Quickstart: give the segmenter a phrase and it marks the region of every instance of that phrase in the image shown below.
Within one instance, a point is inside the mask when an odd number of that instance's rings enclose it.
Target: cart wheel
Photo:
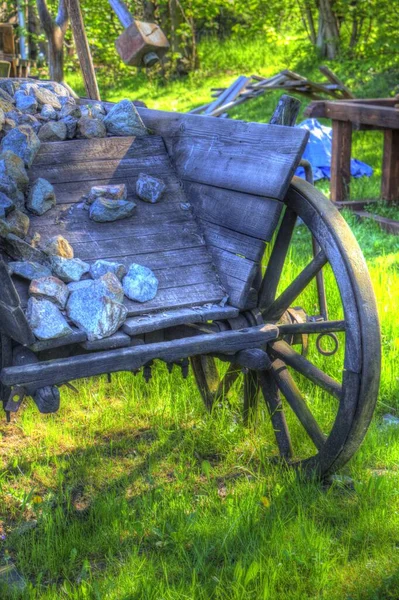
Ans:
[[[333,204],[313,187],[300,179],[294,178],[285,200],[286,208],[269,257],[259,296],[260,309],[264,323],[278,323],[281,327],[281,337],[266,347],[272,364],[270,370],[244,375],[244,411],[255,410],[259,385],[267,407],[268,423],[262,423],[272,455],[281,457],[288,463],[323,475],[344,465],[359,447],[370,423],[378,394],[380,371],[380,333],[374,294],[364,258],[350,229]],[[230,365],[223,377],[219,376],[218,363],[211,356],[192,358],[193,371],[201,394],[208,409],[220,396],[227,396],[232,387],[242,375],[237,365]],[[309,247],[309,263],[298,273],[292,273],[295,267],[289,259],[291,241],[298,216],[309,231],[300,226],[295,235],[303,246],[307,239]],[[293,309],[306,317],[300,322],[288,322]],[[307,354],[301,352],[301,336],[306,336]],[[324,292],[324,277],[327,285]]]

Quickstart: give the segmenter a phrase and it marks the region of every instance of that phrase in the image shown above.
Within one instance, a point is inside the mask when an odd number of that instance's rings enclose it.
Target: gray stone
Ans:
[[[72,292],[67,304],[67,312],[68,316],[74,324],[85,331],[89,340],[101,339],[110,336],[118,330],[125,320],[127,315],[127,310],[125,306],[104,294],[104,286],[100,280],[96,280],[93,284],[83,289]]]
[[[60,311],[54,303],[48,300],[41,300],[31,297],[28,301],[26,315],[28,322],[31,327],[34,334],[39,340],[45,340],[63,337],[72,334],[73,331]]]
[[[8,225],[10,232],[22,238],[26,237],[28,233],[30,222],[29,216],[17,209],[15,209],[7,216],[6,221]]]
[[[92,116],[103,119],[106,114],[106,111],[104,107],[101,103],[102,102],[96,102],[90,106]]]
[[[78,120],[77,137],[86,139],[97,138],[102,138],[106,136],[106,131],[105,127],[103,123],[100,119],[96,118],[92,118],[87,116],[83,116]]]
[[[89,272],[90,265],[84,262],[80,258],[68,259],[58,256],[52,256],[50,259],[51,263],[51,267],[55,275],[65,282],[79,281],[84,274]]]
[[[49,268],[44,265],[35,262],[29,261],[16,261],[8,263],[8,267],[10,274],[17,275],[25,279],[30,280],[44,278],[51,276],[51,272]]]
[[[136,183],[136,193],[139,198],[147,202],[154,203],[158,202],[164,192],[166,188],[165,183],[161,180],[149,175],[142,173],[140,173]]]
[[[12,110],[13,110],[14,106],[15,105],[1,97],[0,98],[0,108],[6,113]]]
[[[67,116],[71,116],[78,119],[81,117],[81,111],[80,106],[76,104],[74,100],[68,97],[67,101],[63,102],[63,103],[59,116],[61,119]]]
[[[40,147],[40,141],[32,128],[27,125],[22,125],[10,131],[2,140],[1,145],[2,151],[9,150],[21,158],[26,166],[30,167]]]
[[[13,233],[9,233],[2,243],[8,255],[16,260],[29,261],[37,262],[44,265],[49,266],[50,262],[48,256],[39,249],[32,246],[14,234]]]
[[[12,110],[6,114],[7,118],[11,119],[15,122],[17,126],[23,125],[27,125],[33,129],[33,131],[37,134],[42,124],[35,116],[31,114],[23,113],[18,110]]]
[[[11,103],[14,103],[14,99],[13,97],[15,93],[16,89],[15,89],[13,84],[12,79],[0,79],[0,96]]]
[[[0,218],[0,238],[7,238],[10,233],[10,228],[8,224],[5,220]],[[1,239],[0,242],[2,241]],[[4,244],[4,239],[3,242]]]
[[[76,105],[77,104],[75,98],[74,98],[71,96],[70,95],[62,96],[58,94],[58,98],[62,107],[67,104],[74,105]]]
[[[30,188],[26,205],[30,211],[37,215],[42,215],[56,205],[56,200],[53,186],[45,178],[38,178]]]
[[[125,184],[115,184],[113,185],[107,185],[93,186],[90,191],[87,198],[86,202],[90,205],[98,198],[105,197],[109,199],[116,200],[126,200],[127,196],[127,190]]]
[[[59,101],[61,101],[60,97],[58,96],[65,97],[69,97],[70,95],[69,91],[60,83],[53,81],[47,81],[45,82],[41,82],[39,83],[40,87],[42,87],[50,90],[57,95]]]
[[[0,192],[5,195],[9,197],[13,201],[17,199],[18,189],[16,184],[14,180],[10,176],[5,173],[5,167],[3,164],[3,170],[1,167],[1,160],[0,162]]]
[[[95,282],[91,279],[84,279],[84,280],[73,282],[68,283],[67,286],[70,292],[83,289],[88,287],[93,284]]]
[[[90,273],[93,279],[97,279],[106,274],[107,273],[113,273],[120,280],[125,276],[127,271],[125,266],[120,263],[99,259],[93,263],[90,267]]]
[[[44,104],[42,107],[40,115],[45,119],[48,120],[56,120],[58,115],[57,112],[54,107],[49,104]]]
[[[26,191],[29,183],[29,178],[22,159],[18,155],[8,150],[0,153],[0,177],[7,175],[14,180],[18,189],[22,191]]]
[[[2,130],[5,123],[6,118],[3,109],[0,108],[0,131]]]
[[[43,247],[43,251],[47,254],[51,256],[60,256],[64,258],[71,259],[74,257],[74,252],[68,241],[64,237],[60,235],[56,235],[48,239],[45,243]]]
[[[89,214],[91,219],[97,222],[110,222],[130,217],[133,213],[136,205],[133,201],[118,200],[114,200],[106,198],[97,198],[90,207]]]
[[[46,105],[50,106],[55,109],[61,109],[61,105],[56,95],[50,90],[49,90],[44,87],[33,84],[30,87],[28,91],[29,95],[34,97],[38,103],[42,106]]]
[[[11,199],[7,196],[4,193],[0,192],[0,218],[5,218],[9,213],[15,209],[15,206]]]
[[[65,309],[70,291],[65,283],[59,279],[53,276],[49,276],[32,280],[29,289],[29,294],[35,298],[48,300],[52,302],[62,310]]]
[[[76,133],[78,120],[75,118],[71,116],[67,116],[67,117],[62,118],[62,122],[64,122],[66,126],[67,130],[67,139],[72,139],[75,137]]]
[[[104,124],[108,133],[121,136],[128,136],[132,135],[141,136],[148,135],[148,131],[141,119],[134,105],[131,101],[124,99],[114,106],[113,106],[107,115],[104,120]]]
[[[36,100],[34,97],[26,95],[21,95],[16,101],[16,107],[22,112],[28,114],[35,114],[38,109],[38,105]]]
[[[11,129],[14,129],[17,125],[17,124],[13,119],[9,118],[6,117],[5,121],[3,125],[3,131],[4,133],[8,133]]]
[[[123,278],[122,283],[125,295],[130,299],[139,302],[145,302],[153,299],[156,295],[158,287],[158,281],[154,273],[149,268],[136,264],[132,264],[129,268],[127,275]]]
[[[95,281],[96,285],[100,284],[102,286],[104,294],[108,297],[120,303],[123,303],[124,291],[121,284],[119,280],[114,273],[108,272]]]
[[[43,124],[40,129],[38,134],[40,141],[44,142],[57,141],[64,141],[67,136],[67,127],[65,123],[61,120],[59,121],[49,121]]]

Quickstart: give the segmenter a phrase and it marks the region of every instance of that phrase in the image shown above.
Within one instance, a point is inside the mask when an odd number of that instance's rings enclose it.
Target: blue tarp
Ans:
[[[303,158],[309,161],[312,165],[314,181],[325,178],[330,179],[331,171],[332,128],[321,124],[317,119],[307,119],[297,126],[306,129],[311,133],[303,155]],[[363,176],[371,177],[373,170],[369,165],[355,159],[351,159],[351,176],[357,178]],[[296,170],[296,175],[304,178],[304,169],[300,167]]]

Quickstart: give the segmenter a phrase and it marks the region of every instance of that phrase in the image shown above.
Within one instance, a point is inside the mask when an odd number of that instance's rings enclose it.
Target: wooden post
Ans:
[[[352,122],[332,120],[332,149],[331,172],[331,184],[330,188],[331,194],[331,199],[333,202],[342,201],[349,199],[350,181],[350,165],[351,153],[352,131]]]
[[[381,197],[391,203],[399,202],[399,130],[384,130],[384,146],[383,155],[382,174]]]
[[[79,0],[67,0],[68,12],[70,20],[78,56],[83,76],[86,92],[88,97],[95,100],[100,100],[100,96],[91,55],[89,46],[84,27],[84,25],[79,3]]]

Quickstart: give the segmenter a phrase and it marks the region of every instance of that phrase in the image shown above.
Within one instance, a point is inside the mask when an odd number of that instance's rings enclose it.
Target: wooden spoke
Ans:
[[[282,324],[278,326],[280,335],[279,338],[286,335],[305,334],[316,334],[334,332],[342,332],[346,330],[346,323],[342,320],[335,321],[308,322],[302,323]]]
[[[266,321],[277,321],[307,286],[310,282],[328,261],[326,256],[322,250],[316,256],[303,270],[277,299],[268,307],[263,312],[263,316]]]
[[[257,372],[251,370],[244,376],[244,401],[243,416],[244,424],[247,425],[256,421],[256,411],[258,404],[259,388],[259,384]]]
[[[271,371],[277,385],[306,431],[308,435],[318,450],[322,448],[326,440],[326,436],[322,431],[305,402],[295,382],[289,372],[285,364],[281,360],[277,359],[273,362]]]
[[[195,376],[198,388],[206,406],[207,410],[211,411],[215,398],[215,390],[217,389],[219,382],[219,378],[215,362],[215,361],[212,357],[197,355],[199,356],[194,356],[190,359],[193,372]]]
[[[229,392],[231,388],[241,373],[241,369],[240,369],[239,365],[232,363],[229,367],[220,383],[219,383],[215,393],[215,397],[221,397],[226,396]]]
[[[288,250],[291,240],[297,217],[293,211],[287,208],[280,226],[272,252],[268,263],[259,294],[259,306],[261,309],[272,304],[274,300]]]
[[[277,443],[281,457],[287,459],[291,458],[293,454],[292,445],[286,420],[281,401],[279,389],[270,371],[261,371],[259,374],[259,379],[260,385],[265,402],[269,412]]]
[[[288,344],[282,340],[270,345],[272,357],[282,360],[289,366],[326,391],[340,401],[342,393],[342,388],[341,384],[325,373],[314,365],[306,358],[297,352]]]

